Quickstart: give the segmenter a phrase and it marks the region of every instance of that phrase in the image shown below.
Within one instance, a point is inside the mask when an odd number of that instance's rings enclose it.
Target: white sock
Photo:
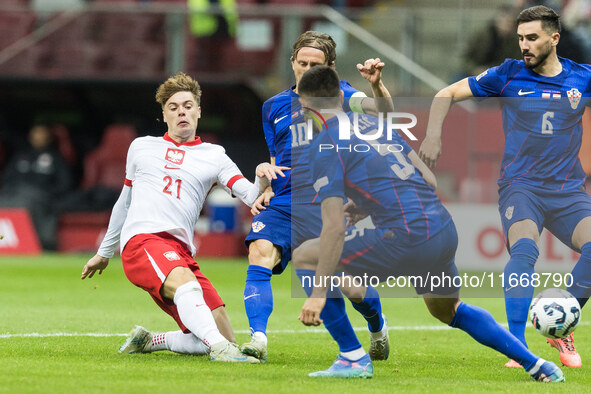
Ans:
[[[360,348],[350,351],[345,352],[341,352],[342,356],[349,360],[354,361],[358,360],[367,354],[363,348],[364,347],[360,347]]]
[[[150,349],[151,352],[165,350],[169,350],[167,345],[166,342],[166,333],[154,333],[152,339]]]
[[[213,345],[227,340],[219,331],[211,311],[204,301],[201,285],[196,281],[191,281],[178,287],[174,296],[174,302],[177,308],[181,321],[197,338],[202,340],[209,348]]]
[[[371,339],[378,339],[382,338],[386,334],[385,329],[386,329],[386,325],[384,324],[382,328],[382,329],[377,332],[373,332],[369,331],[369,332]]]
[[[209,347],[194,335],[192,333],[186,334],[180,330],[176,331],[172,331],[165,333],[165,341],[167,350],[181,354],[202,355],[209,354]]]
[[[252,338],[255,338],[261,341],[266,345],[267,345],[267,336],[262,332],[257,332],[259,331],[252,333]]]

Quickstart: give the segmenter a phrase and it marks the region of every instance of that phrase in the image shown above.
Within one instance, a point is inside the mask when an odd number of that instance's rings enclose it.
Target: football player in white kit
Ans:
[[[197,124],[201,114],[200,102],[201,90],[197,81],[183,73],[178,73],[160,85],[156,93],[156,100],[162,107],[164,120],[169,130],[161,137],[140,137],[133,141],[128,151],[125,182],[120,197],[114,206],[107,232],[96,254],[84,266],[81,278],[91,277],[98,271],[99,275],[106,268],[120,240],[122,262],[125,274],[131,282],[147,291],[161,308],[175,319],[181,330],[153,335],[141,326],[136,327],[119,351],[129,353],[165,350],[194,354],[210,354],[211,361],[243,362],[258,363],[258,359],[243,355],[236,346],[233,331],[220,296],[207,278],[203,275],[194,259],[193,230],[208,192],[217,182],[250,207],[272,179],[282,175],[285,168],[263,163],[257,167],[255,185],[246,179],[221,146],[202,142],[196,134]]]

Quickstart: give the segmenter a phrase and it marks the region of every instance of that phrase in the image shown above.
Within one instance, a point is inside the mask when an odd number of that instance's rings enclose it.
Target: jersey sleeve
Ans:
[[[128,151],[126,163],[126,174],[123,187],[121,193],[112,210],[107,231],[98,249],[97,254],[104,257],[108,258],[112,257],[119,241],[122,228],[126,219],[132,197],[131,190],[132,184],[135,177],[135,152],[137,144],[135,139],[130,146]]]
[[[135,161],[135,154],[137,143],[135,139],[131,144],[128,150],[126,161],[126,172],[125,177],[124,184],[131,187],[133,182],[135,179],[136,164]]]
[[[342,158],[340,154],[333,149],[336,145],[325,131],[319,139],[318,144],[313,149],[314,153],[311,159],[312,167],[311,171],[313,176],[313,186],[318,196],[317,202],[320,202],[326,198],[331,197],[340,197],[345,198],[345,192],[344,169]]]
[[[474,97],[496,97],[501,96],[503,89],[511,78],[510,71],[515,61],[514,59],[506,59],[505,62],[498,66],[492,67],[484,71],[477,76],[468,77],[468,80],[470,88]]]
[[[366,94],[352,87],[348,81],[342,80],[340,84],[344,95],[343,109],[347,112],[350,111],[362,113],[364,112],[361,108],[361,101],[367,97]]]
[[[233,187],[236,183],[238,181],[245,178],[235,163],[226,155],[224,150],[220,147],[219,161],[218,184],[221,185],[229,191],[231,192]]]
[[[271,113],[272,103],[270,99],[263,104],[262,113],[262,120],[263,130],[265,138],[269,151],[271,157],[276,157],[275,144],[275,130],[272,118],[271,117]]]

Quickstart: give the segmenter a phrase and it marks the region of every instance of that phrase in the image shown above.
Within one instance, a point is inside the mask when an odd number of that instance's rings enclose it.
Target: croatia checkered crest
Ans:
[[[581,315],[581,308],[576,298],[567,291],[562,289],[552,288],[540,292],[533,300],[530,307],[529,317],[535,329],[542,335],[549,338],[562,338],[567,336],[573,332],[580,321]]]
[[[572,109],[576,109],[582,96],[582,94],[578,89],[574,88],[573,88],[568,91],[567,92],[567,96],[569,100]]]

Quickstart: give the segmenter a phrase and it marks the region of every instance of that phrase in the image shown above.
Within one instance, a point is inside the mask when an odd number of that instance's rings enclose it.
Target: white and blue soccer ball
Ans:
[[[534,328],[542,335],[549,338],[562,338],[567,336],[573,332],[579,323],[581,316],[581,308],[576,298],[566,290],[555,288],[551,288],[540,292],[533,300],[530,307],[529,316]]]

